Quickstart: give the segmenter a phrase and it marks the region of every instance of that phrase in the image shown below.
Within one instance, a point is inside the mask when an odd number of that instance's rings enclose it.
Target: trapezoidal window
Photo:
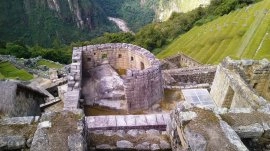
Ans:
[[[258,84],[259,83],[254,83],[253,88],[253,89],[257,89],[256,88]]]
[[[87,61],[90,62],[91,60],[91,58],[87,58]]]
[[[131,61],[135,60],[133,59],[135,58],[131,57]]]
[[[102,54],[102,59],[107,59],[107,54]]]
[[[118,58],[122,58],[122,54],[118,54]]]

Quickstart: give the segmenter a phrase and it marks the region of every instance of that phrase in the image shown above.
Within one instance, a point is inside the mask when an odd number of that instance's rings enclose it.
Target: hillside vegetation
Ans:
[[[14,0],[10,1],[0,0],[0,40],[8,42],[21,41],[25,44],[30,45],[38,44],[44,47],[52,47],[52,43],[55,41],[59,41],[64,44],[68,44],[73,41],[84,40],[100,35],[105,31],[109,32],[118,31],[116,26],[107,20],[105,15],[102,10],[91,0],[64,1],[62,0]]]
[[[0,62],[0,79],[8,78],[9,79],[18,79],[26,81],[29,80],[33,79],[33,75],[22,69],[19,69],[15,67],[15,66],[8,62]]]
[[[185,13],[197,8],[201,6],[204,6],[202,7],[209,5],[211,0],[169,0],[171,1],[165,0],[159,0],[157,5],[156,12],[156,19],[160,21],[165,21],[169,19],[173,12],[179,13],[181,12]]]
[[[213,64],[220,62],[224,57],[229,56],[236,58],[242,58],[259,59],[266,58],[270,59],[270,14],[270,0],[265,0],[263,1],[235,11],[221,17],[213,21],[198,27],[197,26],[193,28],[188,32],[180,36],[169,45],[165,50],[158,54],[158,57],[161,58],[167,57],[181,52],[188,55],[202,63]]]

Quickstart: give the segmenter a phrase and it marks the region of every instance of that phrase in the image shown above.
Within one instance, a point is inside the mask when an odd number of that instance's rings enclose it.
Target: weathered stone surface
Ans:
[[[261,137],[264,131],[263,126],[258,123],[256,123],[251,125],[241,126],[235,127],[233,128],[236,132],[241,138],[257,138]]]
[[[33,140],[33,138],[29,138],[26,142],[26,146],[29,148],[30,148]]]
[[[26,139],[22,136],[0,136],[0,150],[11,150],[24,149],[26,146]]]
[[[117,130],[115,133],[116,135],[120,137],[124,137],[125,133],[125,131],[123,130]]]
[[[117,141],[116,146],[117,144],[117,148],[122,149],[130,149],[134,147],[133,143],[130,142],[126,140],[120,140],[122,141]]]
[[[125,109],[129,111],[133,111],[150,108],[154,104],[162,100],[163,96],[162,78],[160,64],[153,54],[146,50],[137,46],[129,44],[114,43],[116,44],[111,44],[91,45],[84,47],[74,48],[71,68],[71,72],[68,84],[68,90],[73,91],[73,89],[79,89],[80,86],[75,86],[79,80],[84,80],[82,88],[82,92],[84,97],[90,106],[92,104],[104,105],[109,104],[109,100],[116,100],[119,102],[114,102],[108,106],[118,109]],[[105,64],[108,65],[115,69],[125,70],[125,76],[122,76],[122,80],[113,76],[106,75],[107,72],[102,72],[101,76],[94,76],[91,71],[97,69]],[[94,84],[88,84],[86,76],[102,78],[97,82],[98,88],[89,91]],[[90,92],[97,92],[93,95],[86,95]],[[73,105],[68,105],[64,108],[73,108]],[[75,97],[70,100],[79,101]],[[65,105],[70,103],[73,101],[66,101]],[[79,79],[74,75],[78,73]],[[79,66],[75,64],[79,62]],[[83,78],[80,74],[84,74]],[[99,73],[102,70],[98,70]],[[109,71],[108,69],[103,71]],[[96,94],[102,94],[100,95],[94,95]],[[105,98],[99,98],[103,96]]]
[[[104,133],[104,131],[100,130],[97,130],[93,131],[93,133],[99,135],[103,135]]]
[[[264,130],[263,137],[266,138],[270,138],[270,123],[264,122],[262,124]]]
[[[133,128],[131,129],[136,129],[136,127],[140,128],[144,127],[148,129],[154,128],[158,126],[165,129],[167,123],[170,123],[170,116],[167,114],[149,114],[147,115],[124,115],[104,116],[89,116],[85,118],[87,128],[94,131],[95,130],[104,130],[108,127],[112,128],[116,130],[123,129],[123,128],[128,129]]]
[[[104,135],[107,136],[113,136],[115,134],[114,131],[110,130],[106,130],[105,132],[104,130]]]
[[[197,117],[197,114],[194,112],[191,111],[187,112],[182,112],[179,114],[179,118],[180,122],[190,121],[191,120]]]
[[[248,151],[248,150],[239,137],[236,133],[226,122],[222,121],[220,121],[220,125],[224,133],[230,142],[236,146],[237,148],[237,150],[242,151]]]
[[[113,147],[107,144],[100,144],[102,145],[98,145],[97,144],[96,149],[107,150],[111,150]]]
[[[89,73],[84,74],[88,74],[84,77],[88,77],[87,75],[90,74],[88,78],[85,78],[83,84],[82,91],[82,95],[83,95],[87,105],[95,104],[115,109],[120,109],[127,110],[126,106],[121,104],[122,102],[126,102],[125,97],[124,85],[123,80],[113,68],[108,64],[103,64],[101,65],[96,67],[90,70]]]
[[[167,141],[161,140],[160,143],[159,147],[160,145],[160,149],[170,149],[172,147],[170,145]]]
[[[38,124],[38,128],[50,128],[52,124],[51,123],[50,121],[44,121]]]
[[[27,124],[33,124],[31,123],[35,122],[36,117],[38,120],[39,116],[35,117],[36,116],[28,116],[26,117],[19,117],[5,118],[0,120],[0,125],[7,125],[20,124],[18,125]]]
[[[189,145],[191,150],[194,151],[204,151],[206,150],[207,142],[206,140],[201,134],[193,132],[188,129],[185,129],[184,132],[185,132],[185,136],[188,142],[188,146]]]
[[[46,130],[43,128],[39,128],[41,129],[38,129],[35,133],[32,143],[30,150],[31,151],[49,151],[49,147],[48,149],[49,143],[49,139],[47,134],[46,136]]]
[[[68,147],[70,151],[85,151],[87,147],[86,146],[86,141],[82,136],[81,134],[75,134],[68,136]]]
[[[229,110],[229,113],[250,113],[254,111],[252,108],[233,108]]]
[[[130,130],[126,133],[129,135],[133,137],[137,137],[138,135],[138,130],[134,129],[135,130]]]
[[[144,130],[138,130],[139,135],[145,134],[147,132]]]
[[[270,68],[265,64],[269,64],[269,62],[261,61],[245,60],[239,61],[235,61],[228,57],[226,57],[222,63],[217,67],[216,75],[211,89],[211,95],[219,107],[226,107],[230,109],[233,108],[247,108],[256,109],[260,108],[263,109],[262,106],[265,106],[270,98],[267,88],[266,84],[269,84],[270,80],[269,78],[270,72]],[[248,110],[243,112],[249,112]]]
[[[158,144],[152,144],[151,147],[151,151],[161,150],[160,149],[160,148]]]
[[[227,108],[223,108],[217,107],[218,108],[214,108],[214,112],[217,114],[224,114],[228,112],[228,109]]]
[[[82,126],[83,122],[82,119],[83,117],[78,110],[77,114],[69,111],[63,111],[61,112],[56,112],[50,113],[45,115],[45,117],[42,117],[43,122],[39,123],[38,128],[35,133],[34,136],[30,150],[33,151],[41,151],[46,150],[44,151],[61,150],[71,150],[75,151],[84,150],[86,149],[86,140],[84,140],[85,128],[81,128],[85,126]]]
[[[135,149],[140,150],[150,150],[150,143],[146,142],[141,143],[143,144],[139,144],[135,146]]]
[[[159,131],[154,129],[149,129],[151,130],[146,130],[146,134],[151,135],[160,135],[160,132]]]
[[[224,150],[239,150],[243,149],[243,144],[240,139],[235,132],[231,128],[229,132],[225,131],[223,127],[220,123],[222,122],[220,117],[213,112],[215,111],[208,109],[204,109],[196,107],[187,109],[183,108],[179,109],[175,109],[171,114],[172,121],[167,127],[168,134],[170,135],[172,148],[174,150],[185,150],[189,148],[192,150],[211,150],[215,149]],[[195,112],[197,117],[191,118],[185,118],[189,120],[181,120],[180,116],[184,119],[185,115],[189,112]],[[226,130],[231,126],[227,125]],[[235,140],[238,146],[232,141]],[[231,131],[232,131],[236,134],[234,136]],[[228,133],[231,135],[226,134]]]

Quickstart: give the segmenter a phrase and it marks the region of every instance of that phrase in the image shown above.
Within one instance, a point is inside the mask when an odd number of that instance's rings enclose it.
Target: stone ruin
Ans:
[[[167,125],[167,130],[170,135],[172,148],[174,150],[239,150],[243,151],[248,150],[270,150],[269,131],[269,124],[270,117],[269,98],[270,62],[265,59],[259,61],[249,60],[243,60],[235,61],[228,57],[217,67],[215,77],[212,84],[210,93],[216,106],[211,108],[204,106],[198,106],[185,102],[179,103],[175,110],[171,114],[171,123]]]
[[[87,105],[97,105],[104,106],[108,105],[110,108],[121,109],[129,111],[133,111],[147,109],[156,103],[162,100],[163,96],[162,78],[160,64],[153,54],[143,48],[129,44],[111,44],[93,45],[76,48],[74,48],[70,74],[68,84],[68,96],[66,101],[68,102],[66,108],[77,107],[76,101],[82,98]],[[122,72],[121,77],[115,71]]]
[[[264,59],[259,61],[249,60],[243,60],[237,61],[227,58],[218,66],[211,66],[203,65],[182,54],[162,60],[160,65],[154,56],[144,49],[130,44],[102,44],[74,48],[70,72],[68,78],[67,91],[63,90],[62,85],[59,91],[65,91],[65,96],[59,96],[64,102],[61,110],[47,110],[46,106],[51,106],[55,99],[39,106],[44,111],[40,117],[36,115],[20,117],[0,118],[0,150],[6,150],[23,149],[32,151],[51,150],[69,150],[73,151],[100,150],[208,150],[233,150],[237,151],[256,150],[270,150],[270,110],[269,100],[270,62]],[[130,112],[147,109],[162,100],[168,90],[180,92],[181,96],[173,110],[166,110],[135,114],[86,116],[83,109],[85,105],[102,106],[107,104],[112,109],[123,109]],[[50,92],[55,92],[55,86],[49,88]],[[121,108],[113,102],[119,102]],[[48,97],[54,97],[47,92]]]
[[[256,61],[252,60],[245,60],[235,61],[227,57],[217,68],[217,73],[214,80],[213,85],[210,92],[214,99],[216,104],[221,107],[232,108],[250,108],[257,109],[267,104],[267,100],[270,100],[270,66],[269,61],[265,60]]]

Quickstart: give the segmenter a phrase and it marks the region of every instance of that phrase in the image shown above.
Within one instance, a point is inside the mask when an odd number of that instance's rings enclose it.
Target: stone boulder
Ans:
[[[0,150],[17,150],[24,149],[26,146],[26,139],[22,136],[0,136]]]
[[[116,145],[117,143],[117,148],[122,149],[130,149],[134,148],[134,147],[133,143],[130,142],[126,140],[120,140],[122,141],[117,141]]]
[[[155,151],[160,150],[160,148],[158,144],[152,144],[151,147],[151,151]]]

